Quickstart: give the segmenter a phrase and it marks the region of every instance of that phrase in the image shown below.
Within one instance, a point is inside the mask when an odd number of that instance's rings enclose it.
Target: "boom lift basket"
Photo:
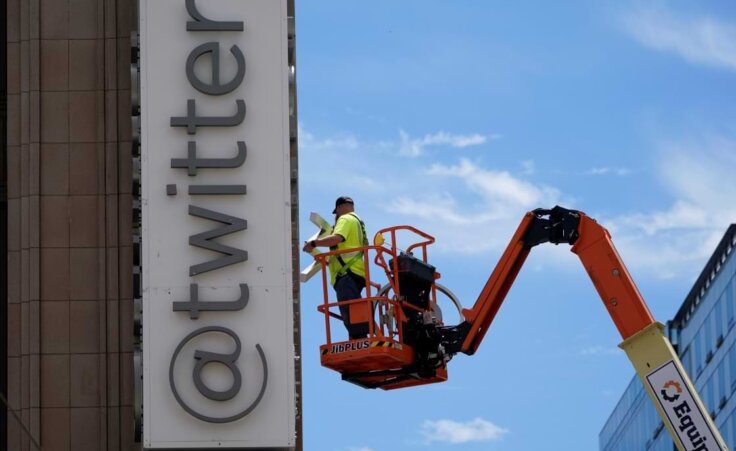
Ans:
[[[321,267],[324,302],[317,308],[325,317],[326,343],[320,347],[321,365],[341,373],[343,379],[366,388],[392,389],[443,381],[447,379],[446,361],[437,358],[429,365],[418,366],[418,362],[428,360],[417,358],[417,352],[428,352],[427,338],[419,335],[417,325],[432,321],[441,326],[441,319],[437,316],[435,279],[440,278],[434,267],[427,262],[427,247],[435,241],[433,237],[415,228],[408,226],[396,226],[383,229],[376,234],[373,245],[324,253],[314,256]],[[331,299],[332,291],[328,285],[329,276],[327,270],[329,259],[345,253],[350,253],[362,250],[366,276],[365,297],[339,302]],[[351,324],[368,322],[368,333],[366,338],[333,341],[332,320],[342,320],[340,306],[349,308]],[[419,241],[410,244],[404,251],[398,249],[397,235],[399,231],[407,232]],[[371,279],[371,263],[380,268],[389,281],[383,286]],[[421,254],[420,258],[413,255],[415,251]]]

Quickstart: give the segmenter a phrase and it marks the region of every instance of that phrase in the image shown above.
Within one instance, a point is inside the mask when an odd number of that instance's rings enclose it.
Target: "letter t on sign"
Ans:
[[[190,315],[190,319],[198,319],[200,311],[238,311],[245,308],[249,299],[249,289],[247,284],[239,284],[240,290],[240,295],[239,299],[232,301],[199,301],[199,285],[193,282],[190,286],[190,300],[183,302],[173,302],[173,311],[189,311]]]

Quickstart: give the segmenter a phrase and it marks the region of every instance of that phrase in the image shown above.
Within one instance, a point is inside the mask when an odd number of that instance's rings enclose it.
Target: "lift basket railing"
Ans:
[[[409,302],[402,296],[401,283],[407,270],[420,271],[422,279],[426,279],[429,270],[435,279],[440,276],[427,261],[428,256],[427,247],[435,242],[433,237],[411,226],[402,225],[380,229],[375,236],[373,245],[332,251],[316,255],[315,260],[320,264],[322,277],[323,293],[323,302],[317,310],[324,315],[327,344],[333,343],[330,318],[342,321],[340,306],[349,306],[351,310],[351,322],[368,322],[368,338],[388,339],[404,343],[403,324],[406,320],[406,315],[421,314],[424,310]],[[340,255],[361,252],[365,270],[366,289],[365,297],[343,301],[331,300],[332,292],[328,284],[329,280],[328,268],[330,259]],[[399,246],[397,233],[403,231],[416,235],[419,239],[411,244],[403,251]],[[382,285],[371,278],[371,261],[382,270],[389,284]],[[429,303],[436,303],[436,290],[434,284],[430,284]],[[414,257],[415,252],[422,257]]]

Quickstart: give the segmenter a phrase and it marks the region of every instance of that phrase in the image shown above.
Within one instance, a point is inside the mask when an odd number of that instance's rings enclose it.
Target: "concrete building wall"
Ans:
[[[130,95],[130,35],[136,26],[135,0],[7,0],[7,134],[8,230],[7,287],[8,338],[7,353],[9,402],[45,450],[135,450],[133,407],[133,282]],[[7,416],[7,449],[30,450],[35,448],[12,415]]]

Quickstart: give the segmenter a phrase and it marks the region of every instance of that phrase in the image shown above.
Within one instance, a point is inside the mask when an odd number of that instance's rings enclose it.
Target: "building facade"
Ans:
[[[45,449],[134,449],[133,379],[134,325],[131,153],[130,88],[130,34],[136,27],[135,0],[6,0],[3,4],[7,29],[3,37],[7,52],[7,132],[4,153],[7,164],[7,349],[7,399],[11,410],[7,416],[7,449],[34,450],[32,436]]]
[[[736,386],[736,264],[736,226],[731,224],[674,318],[667,325],[667,333],[694,384],[730,449],[736,448]],[[676,449],[652,403],[638,378],[634,376],[599,435],[599,450],[604,451],[672,451]]]

